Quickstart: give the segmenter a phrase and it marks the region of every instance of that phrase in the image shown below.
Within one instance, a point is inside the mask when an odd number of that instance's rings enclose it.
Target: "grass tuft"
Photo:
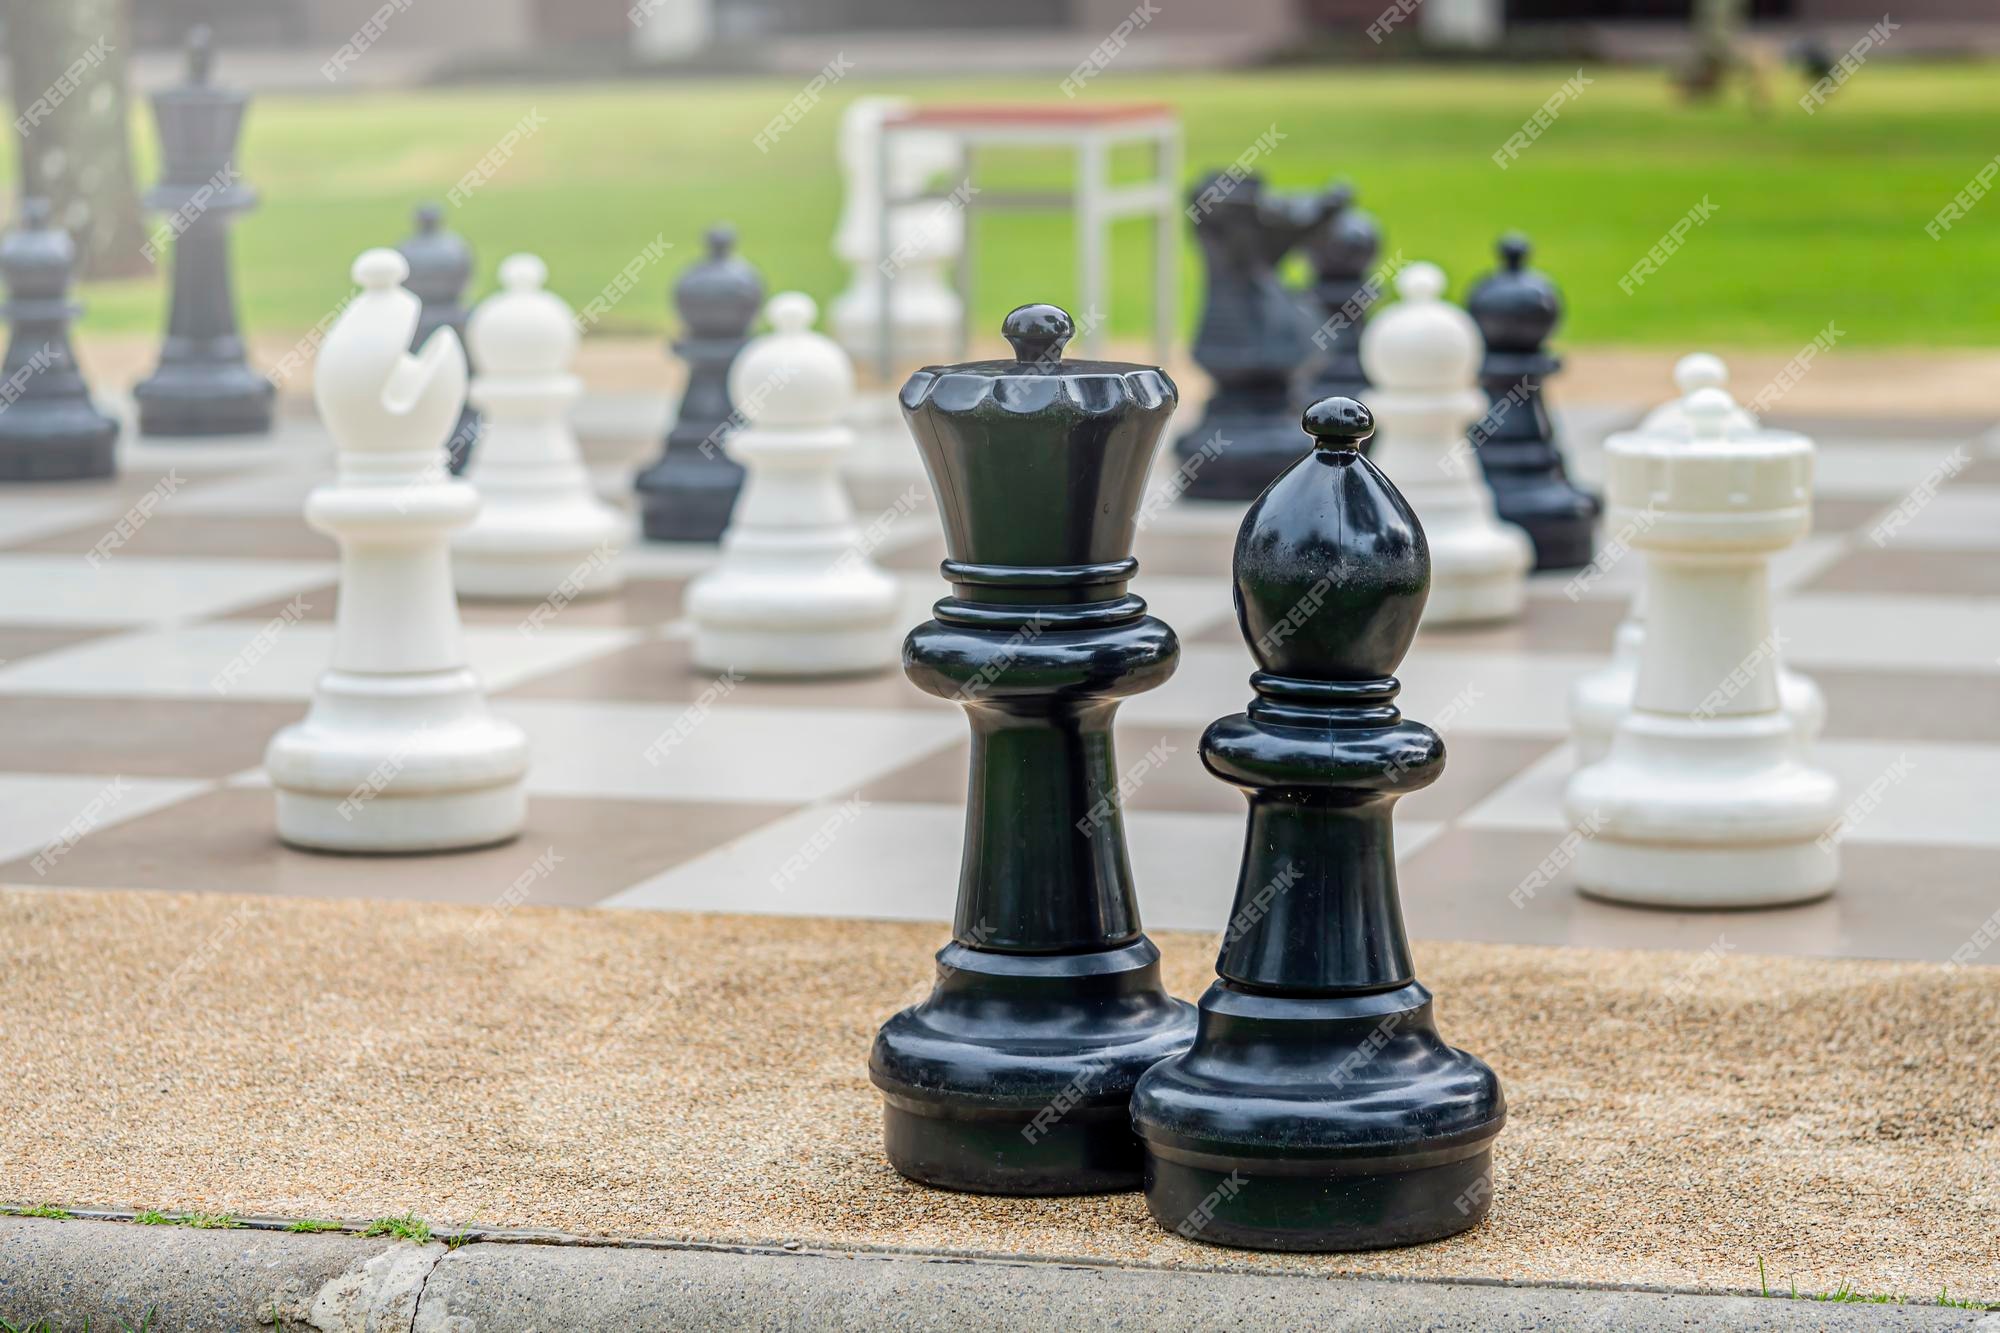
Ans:
[[[364,1238],[385,1235],[419,1244],[429,1243],[433,1238],[429,1225],[412,1212],[400,1217],[383,1217],[370,1222],[360,1233]]]
[[[311,1234],[342,1230],[341,1222],[316,1219],[299,1219],[288,1224],[285,1229],[289,1232]]]

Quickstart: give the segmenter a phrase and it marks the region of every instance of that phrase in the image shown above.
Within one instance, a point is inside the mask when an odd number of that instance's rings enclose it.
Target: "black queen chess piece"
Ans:
[[[1178,664],[1178,639],[1128,588],[1140,495],[1179,391],[1163,371],[1133,364],[1060,360],[1075,326],[1060,308],[1035,304],[1013,310],[1002,327],[1016,357],[917,370],[899,399],[941,505],[952,590],[903,644],[904,671],[922,690],[964,706],[972,733],[971,781],[953,938],[937,955],[938,979],[929,999],[890,1018],[874,1041],[870,1076],[884,1095],[886,1155],[901,1174],[934,1186],[992,1194],[1059,1195],[1138,1188],[1143,1163],[1129,1120],[1129,1092],[1149,1065],[1185,1047],[1193,1034],[1193,1009],[1164,991],[1157,948],[1142,932],[1120,811],[1111,719],[1118,699],[1161,685]]]
[[[163,229],[174,233],[170,314],[158,370],[134,388],[141,434],[166,437],[268,433],[272,427],[275,385],[248,366],[238,322],[229,251],[230,230],[236,216],[256,206],[256,191],[241,182],[234,159],[249,98],[243,92],[212,86],[213,49],[208,28],[198,26],[188,35],[186,83],[157,93],[152,99],[162,147],[163,177],[144,199],[149,208],[168,216]]]
[[[635,478],[646,540],[716,542],[725,530],[744,479],[744,468],[726,455],[722,442],[738,421],[728,382],[729,370],[747,341],[764,298],[764,284],[757,270],[735,253],[736,236],[732,228],[716,227],[706,234],[707,256],[684,271],[674,288],[674,300],[685,327],[685,335],[671,346],[689,367],[686,387],[661,457]]]
[[[420,206],[414,212],[415,232],[396,246],[410,268],[403,286],[419,297],[422,306],[410,350],[415,353],[438,328],[450,327],[464,343],[469,313],[462,301],[472,277],[475,263],[473,251],[463,237],[443,226],[443,208],[433,203]],[[448,468],[453,475],[463,474],[479,431],[480,417],[468,402],[462,409],[448,445]]]
[[[0,481],[75,480],[113,475],[119,422],[97,409],[75,360],[68,331],[83,308],[68,298],[77,251],[68,233],[51,225],[51,204],[43,197],[23,200],[19,227],[0,239],[0,273],[8,296],[0,314],[11,328],[4,363],[0,363]]]
[[[1505,1121],[1501,1086],[1486,1064],[1440,1040],[1405,937],[1395,871],[1391,812],[1398,797],[1432,784],[1445,764],[1444,744],[1432,729],[1400,717],[1394,672],[1412,643],[1429,589],[1430,557],[1420,522],[1391,482],[1358,451],[1374,427],[1366,407],[1335,397],[1305,410],[1312,447],[1249,508],[1233,558],[1238,622],[1258,664],[1249,710],[1213,722],[1199,747],[1210,773],[1244,790],[1250,804],[1244,857],[1214,983],[1199,1003],[1199,1032],[1190,1050],[1150,1069],[1132,1096],[1133,1122],[1147,1149],[1146,1196],[1154,1218],[1191,1239],[1246,1248],[1311,1251],[1367,1249],[1429,1241],[1475,1226],[1489,1210],[1491,1146]]]
[[[1382,294],[1379,283],[1371,285],[1370,272],[1381,249],[1380,227],[1372,215],[1355,206],[1352,187],[1335,185],[1342,206],[1309,234],[1301,247],[1315,275],[1308,294],[1310,307],[1321,322],[1313,335],[1315,356],[1306,367],[1304,400],[1309,403],[1327,397],[1366,398],[1371,386],[1362,367],[1359,348],[1370,308]]]
[[[1174,444],[1187,496],[1197,499],[1242,500],[1254,498],[1300,454],[1292,382],[1313,351],[1311,321],[1276,272],[1283,258],[1343,205],[1339,194],[1287,198],[1266,193],[1262,178],[1252,173],[1232,182],[1227,175],[1211,176],[1191,192],[1190,212],[1206,268],[1205,302],[1192,354],[1215,387],[1199,421]]]
[[[1545,346],[1563,316],[1560,294],[1548,276],[1525,265],[1531,249],[1526,237],[1509,233],[1496,246],[1503,266],[1477,283],[1468,294],[1466,308],[1480,328],[1486,348],[1479,379],[1491,405],[1487,413],[1469,432],[1502,519],[1524,528],[1533,543],[1537,570],[1575,569],[1591,563],[1598,501],[1570,482],[1543,394],[1544,381],[1563,365]]]

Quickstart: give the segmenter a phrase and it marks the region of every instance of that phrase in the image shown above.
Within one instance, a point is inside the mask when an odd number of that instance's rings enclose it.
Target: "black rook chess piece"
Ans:
[[[1305,199],[1268,196],[1260,177],[1252,173],[1231,184],[1227,176],[1212,176],[1193,190],[1190,207],[1206,267],[1205,306],[1192,354],[1215,385],[1201,420],[1174,444],[1187,494],[1197,499],[1252,499],[1301,453],[1291,382],[1312,351],[1310,320],[1277,276],[1276,265],[1342,204],[1337,194]]]
[[[416,231],[397,246],[409,266],[409,274],[403,285],[420,298],[422,305],[410,350],[419,349],[438,328],[451,327],[464,345],[468,314],[462,298],[474,270],[474,253],[462,236],[443,227],[443,211],[437,204],[425,204],[414,212]],[[449,442],[449,469],[454,475],[463,473],[479,430],[480,417],[468,402],[461,410],[458,423]]]
[[[20,227],[0,241],[0,275],[4,275],[8,299],[1,311],[11,330],[4,363],[0,365],[0,481],[68,480],[112,475],[118,422],[96,409],[72,353],[68,328],[83,308],[67,299],[76,252],[68,233],[52,226],[49,200],[35,196],[23,201]]]
[[[1562,362],[1547,351],[1546,342],[1563,316],[1560,294],[1545,274],[1524,266],[1531,249],[1525,237],[1510,233],[1498,243],[1503,267],[1474,285],[1465,306],[1480,328],[1487,348],[1479,378],[1492,406],[1470,432],[1501,518],[1525,529],[1534,545],[1537,570],[1573,569],[1591,563],[1594,525],[1598,502],[1569,481],[1542,390],[1546,378],[1560,370]]]
[[[271,430],[275,392],[274,384],[248,367],[238,325],[229,254],[229,232],[235,216],[254,207],[257,193],[241,182],[233,161],[248,100],[243,92],[210,86],[213,53],[208,28],[198,26],[189,34],[187,82],[152,97],[162,148],[162,179],[146,196],[147,207],[167,215],[165,229],[175,233],[170,314],[159,369],[135,388],[141,434],[161,436],[256,434]]]
[[[1176,635],[1127,590],[1140,494],[1179,391],[1162,370],[1124,363],[1060,361],[1074,324],[1055,306],[1028,305],[1011,312],[1003,326],[1016,358],[922,369],[903,386],[900,401],[940,502],[949,557],[941,568],[953,591],[905,641],[904,670],[922,690],[964,705],[972,731],[971,782],[953,938],[937,955],[938,979],[929,999],[890,1018],[874,1041],[870,1074],[884,1094],[886,1152],[899,1173],[936,1186],[994,1194],[1055,1195],[1137,1188],[1143,1163],[1129,1120],[1129,1093],[1142,1072],[1192,1038],[1193,1011],[1162,988],[1158,950],[1142,931],[1125,845],[1111,733],[1116,701],[1165,682],[1179,659]]]
[[[638,475],[635,484],[641,504],[645,538],[657,541],[717,541],[725,530],[744,477],[744,469],[726,455],[721,443],[737,422],[728,384],[728,372],[746,342],[764,298],[764,285],[756,269],[734,254],[735,232],[720,226],[707,234],[708,256],[687,269],[675,285],[674,299],[685,326],[685,337],[671,345],[688,366],[688,379],[675,422],[668,432],[662,457]]]
[[[1431,784],[1444,767],[1444,744],[1432,729],[1400,717],[1393,674],[1415,636],[1429,587],[1430,555],[1419,522],[1396,488],[1359,450],[1374,424],[1359,402],[1334,397],[1308,407],[1303,422],[1314,444],[1248,511],[1233,553],[1238,623],[1258,663],[1249,710],[1213,722],[1199,746],[1209,772],[1246,791],[1250,818],[1233,910],[1192,1048],[1150,1069],[1133,1094],[1133,1121],[1147,1148],[1147,1203],[1156,1220],[1190,1238],[1239,1247],[1288,1250],[1359,1250],[1431,1240],[1474,1226],[1489,1208],[1491,1145],[1505,1120],[1500,1084],[1486,1064],[1440,1040],[1404,935],[1393,853],[1392,810],[1398,797]]]
[[[1353,206],[1352,190],[1337,186],[1344,205],[1310,234],[1302,247],[1314,270],[1310,304],[1321,322],[1312,337],[1316,355],[1308,365],[1307,403],[1329,396],[1365,398],[1371,387],[1360,362],[1359,346],[1370,308],[1383,294],[1379,283],[1371,283],[1370,272],[1379,252],[1381,241],[1379,225],[1370,213]]]

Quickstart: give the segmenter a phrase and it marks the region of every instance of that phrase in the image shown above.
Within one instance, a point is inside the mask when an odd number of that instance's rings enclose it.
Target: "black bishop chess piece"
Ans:
[[[396,246],[410,268],[403,286],[420,298],[421,308],[410,350],[418,350],[438,328],[450,327],[465,345],[468,311],[462,301],[472,276],[475,262],[472,249],[463,237],[443,226],[443,209],[434,203],[421,206],[414,211],[415,232]],[[479,431],[480,417],[469,403],[462,407],[456,428],[448,443],[448,468],[453,475],[463,474]]]
[[[743,467],[728,456],[722,442],[738,422],[728,382],[730,368],[746,343],[764,298],[764,284],[756,269],[734,253],[736,240],[734,230],[721,226],[707,233],[708,256],[688,268],[675,284],[674,300],[685,327],[685,336],[671,345],[688,367],[687,384],[661,457],[635,478],[647,540],[717,542],[726,528],[745,475]]]
[[[1060,361],[1074,324],[1053,305],[1016,308],[1003,324],[1016,358],[925,368],[905,383],[899,399],[938,496],[949,555],[941,569],[952,590],[904,642],[904,670],[921,689],[964,706],[972,733],[971,782],[953,938],[936,956],[938,979],[929,999],[890,1018],[874,1041],[870,1075],[884,1095],[886,1154],[902,1175],[936,1186],[983,1193],[1051,1196],[1138,1188],[1143,1168],[1127,1105],[1132,1087],[1149,1065],[1185,1047],[1193,1033],[1193,1009],[1164,991],[1156,946],[1142,933],[1120,808],[1111,726],[1117,700],[1162,684],[1178,664],[1178,639],[1128,588],[1141,492],[1179,391],[1162,370],[1124,363]]]
[[[8,298],[0,313],[11,329],[4,361],[0,366],[0,481],[69,480],[112,476],[119,423],[96,407],[74,357],[68,331],[83,308],[68,298],[77,251],[67,232],[51,225],[51,204],[43,197],[24,199],[19,227],[0,241],[0,273],[4,278]]]
[[[163,178],[145,197],[148,208],[166,215],[164,229],[174,234],[170,314],[158,370],[134,388],[141,434],[167,437],[269,433],[272,425],[276,387],[248,365],[239,329],[229,250],[230,229],[236,216],[255,207],[257,192],[242,182],[233,163],[249,98],[244,93],[211,85],[213,51],[208,28],[196,27],[188,38],[186,83],[155,94],[152,100],[162,146]]]
[[[1351,187],[1335,186],[1343,206],[1308,235],[1302,247],[1315,275],[1309,294],[1311,309],[1320,321],[1312,337],[1316,356],[1306,366],[1304,400],[1309,403],[1330,396],[1365,399],[1371,387],[1360,360],[1360,341],[1371,308],[1383,294],[1381,281],[1372,279],[1370,273],[1381,248],[1380,228],[1372,215],[1354,205]]]
[[[1174,444],[1186,495],[1199,499],[1241,500],[1254,498],[1300,454],[1292,382],[1313,351],[1311,320],[1277,275],[1277,264],[1342,206],[1339,194],[1285,198],[1266,193],[1261,177],[1251,173],[1229,186],[1228,177],[1209,177],[1189,197],[1206,269],[1205,306],[1192,356],[1215,384],[1200,421]]]
[[[1570,482],[1544,397],[1544,383],[1563,365],[1545,346],[1563,316],[1560,294],[1547,275],[1525,266],[1531,248],[1525,237],[1510,233],[1497,244],[1503,267],[1474,284],[1465,306],[1480,328],[1486,347],[1480,378],[1491,407],[1469,432],[1502,519],[1524,528],[1533,543],[1537,570],[1575,569],[1591,563],[1598,501]]]
[[[1213,984],[1199,1004],[1199,1032],[1190,1050],[1150,1069],[1133,1094],[1133,1122],[1147,1149],[1147,1205],[1158,1222],[1194,1240],[1247,1248],[1312,1251],[1378,1248],[1438,1239],[1478,1224],[1491,1203],[1490,1149],[1505,1120],[1501,1086],[1486,1064],[1440,1040],[1405,937],[1396,877],[1391,814],[1397,798],[1433,783],[1446,761],[1438,734],[1399,715],[1395,671],[1414,639],[1429,587],[1430,557],[1420,522],[1391,482],[1358,449],[1374,428],[1366,407],[1337,397],[1310,406],[1303,420],[1313,446],[1250,507],[1234,548],[1235,600],[1240,627],[1258,664],[1249,710],[1213,722],[1199,744],[1208,771],[1245,791],[1249,806],[1244,858]]]

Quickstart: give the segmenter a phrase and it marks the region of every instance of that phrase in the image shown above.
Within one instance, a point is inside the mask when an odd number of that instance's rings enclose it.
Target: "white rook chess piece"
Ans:
[[[1651,521],[1632,525],[1634,545],[1646,553],[1649,626],[1642,647],[1634,707],[1619,720],[1608,757],[1573,774],[1565,796],[1568,817],[1583,833],[1574,862],[1577,885],[1596,897],[1677,908],[1772,906],[1815,899],[1831,891],[1837,877],[1837,783],[1805,762],[1795,724],[1781,711],[1768,578],[1768,559],[1803,536],[1810,524],[1812,445],[1805,437],[1776,431],[1730,438],[1731,400],[1712,387],[1688,398],[1689,440],[1632,432],[1606,442],[1607,489],[1611,524],[1650,512]]]
[[[454,577],[461,597],[567,601],[614,590],[623,580],[618,555],[626,535],[626,521],[594,492],[566,414],[581,392],[581,383],[569,370],[579,339],[571,309],[545,287],[547,268],[537,256],[517,253],[499,266],[502,290],[481,302],[470,317],[467,333],[479,374],[471,384],[471,401],[484,417],[481,437],[465,474],[480,496],[480,514],[452,540]]]
[[[869,560],[837,471],[853,434],[840,420],[854,389],[850,360],[835,343],[811,330],[817,307],[802,293],[788,292],[773,297],[765,311],[775,331],[753,341],[740,353],[730,371],[730,391],[743,422],[723,446],[748,472],[716,566],[691,584],[686,605],[695,630],[694,661],[704,669],[787,676],[853,673],[887,668],[899,660],[899,585]]]
[[[1476,386],[1484,342],[1470,315],[1444,300],[1445,274],[1435,265],[1415,261],[1395,275],[1400,301],[1372,320],[1361,338],[1360,357],[1374,391],[1366,399],[1378,426],[1371,458],[1396,484],[1424,526],[1432,561],[1431,591],[1422,616],[1428,622],[1444,624],[1510,619],[1522,611],[1533,550],[1521,528],[1501,521],[1467,430],[1488,411],[1488,401]]]
[[[1595,763],[1607,754],[1617,722],[1631,709],[1644,637],[1644,587],[1632,598],[1627,616],[1617,629],[1611,663],[1578,679],[1572,687],[1569,703],[1573,742],[1580,764]],[[1714,355],[1695,353],[1681,359],[1674,368],[1674,381],[1682,396],[1655,408],[1636,429],[1636,434],[1684,442],[1692,438],[1692,425],[1685,409],[1688,398],[1700,389],[1721,389],[1728,381],[1726,365]],[[1814,681],[1784,667],[1780,658],[1778,675],[1781,703],[1805,745],[1817,739],[1826,711],[1823,696]],[[1608,552],[1632,546],[1633,529],[1650,520],[1643,510],[1609,531],[1610,541],[1598,552],[1599,569]],[[1733,403],[1724,419],[1724,431],[1734,439],[1762,432],[1756,417]]]
[[[473,520],[479,501],[471,487],[448,476],[444,452],[464,399],[467,371],[463,348],[449,327],[433,333],[416,355],[407,351],[419,317],[419,298],[398,286],[409,270],[396,250],[364,252],[351,271],[361,289],[319,348],[314,380],[315,404],[337,444],[336,478],[310,493],[306,521],[339,541],[341,564],[333,654],[305,719],[274,736],[264,763],[276,793],[278,835],[302,847],[351,852],[413,852],[481,846],[516,836],[524,823],[527,743],[519,728],[490,716],[479,679],[465,665],[450,565],[449,533]]]

